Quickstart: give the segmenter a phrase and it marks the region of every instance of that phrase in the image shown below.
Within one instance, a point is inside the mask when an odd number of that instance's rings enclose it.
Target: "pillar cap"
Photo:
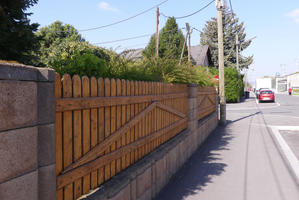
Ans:
[[[186,85],[188,86],[186,87],[198,87],[198,84],[194,83],[190,83]]]

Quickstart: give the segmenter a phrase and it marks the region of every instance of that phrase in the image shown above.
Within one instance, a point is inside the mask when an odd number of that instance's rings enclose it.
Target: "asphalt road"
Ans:
[[[156,199],[171,200],[179,200],[183,199],[192,200],[299,200],[299,163],[298,159],[299,151],[299,97],[283,95],[276,95],[276,103],[258,103],[252,93],[250,99],[240,103],[227,105],[227,125],[216,129],[209,137],[205,143],[196,151],[185,165],[181,169],[170,181],[168,185],[160,192]]]

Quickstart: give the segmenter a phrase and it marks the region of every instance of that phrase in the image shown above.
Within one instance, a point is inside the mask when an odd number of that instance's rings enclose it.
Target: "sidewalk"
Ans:
[[[254,100],[249,100],[244,103],[239,105],[240,110],[229,111],[227,117],[228,123],[226,127],[220,127],[214,131],[201,148],[199,148],[189,160],[175,176],[171,179],[169,184],[165,187],[156,199],[158,200],[163,199],[179,200],[183,199],[190,200],[299,200],[299,188],[289,171],[274,142],[271,136],[271,131],[267,126],[262,114],[258,109],[245,110],[244,108],[255,106],[252,102]]]

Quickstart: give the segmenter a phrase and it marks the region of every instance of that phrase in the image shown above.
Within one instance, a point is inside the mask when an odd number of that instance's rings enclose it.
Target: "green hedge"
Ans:
[[[243,76],[238,72],[236,68],[232,67],[226,67],[224,71],[225,73],[225,90],[226,102],[229,103],[235,103],[239,102],[241,97],[244,95],[244,91]],[[212,74],[215,75],[219,75],[218,69],[214,68],[215,67],[210,67],[209,69]]]

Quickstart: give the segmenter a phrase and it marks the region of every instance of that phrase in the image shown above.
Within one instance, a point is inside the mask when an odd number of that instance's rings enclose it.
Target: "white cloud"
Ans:
[[[286,14],[286,16],[287,16],[292,19],[295,23],[299,24],[299,8],[295,9],[292,11]]]
[[[110,11],[117,12],[118,10],[118,9],[113,7],[106,2],[102,1],[104,2],[100,2],[99,4],[99,8],[102,10]]]

